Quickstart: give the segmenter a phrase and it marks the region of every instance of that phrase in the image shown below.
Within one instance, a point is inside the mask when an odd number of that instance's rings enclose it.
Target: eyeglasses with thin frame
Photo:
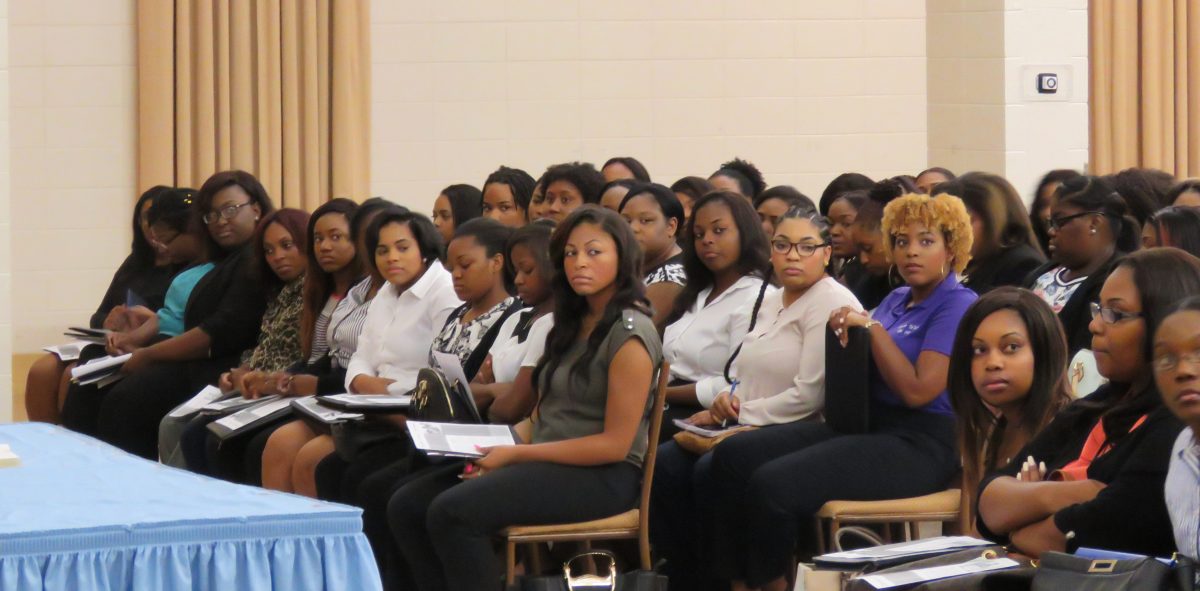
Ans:
[[[202,217],[203,221],[207,224],[214,224],[218,219],[231,220],[237,216],[241,208],[251,205],[254,202],[248,202],[237,205],[229,205],[218,210],[207,213]]]
[[[1143,316],[1141,313],[1133,313],[1121,311],[1110,307],[1103,307],[1093,301],[1090,305],[1091,318],[1100,317],[1105,324],[1113,325],[1123,321],[1135,318],[1139,318]]]
[[[1185,362],[1195,365],[1200,364],[1200,349],[1179,355],[1168,353],[1154,356],[1152,364],[1155,371],[1161,373],[1171,371],[1176,369],[1180,362]]]
[[[1090,215],[1103,215],[1104,212],[1096,211],[1087,211],[1079,213],[1060,217],[1050,217],[1047,223],[1049,229],[1058,230],[1071,221],[1078,218]]]
[[[829,242],[817,243],[798,242],[794,243],[783,239],[777,239],[772,241],[771,245],[774,252],[780,255],[787,256],[794,248],[798,255],[804,258],[811,257],[818,249],[829,245]]]

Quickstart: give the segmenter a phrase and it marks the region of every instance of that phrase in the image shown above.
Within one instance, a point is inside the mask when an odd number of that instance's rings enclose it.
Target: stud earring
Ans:
[[[1097,232],[1096,228],[1091,228],[1090,230],[1090,234],[1094,236]]]

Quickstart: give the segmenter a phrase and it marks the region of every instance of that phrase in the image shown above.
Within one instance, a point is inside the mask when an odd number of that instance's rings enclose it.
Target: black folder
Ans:
[[[850,327],[848,345],[843,348],[833,330],[827,327],[825,361],[825,395],[824,414],[826,422],[831,428],[842,434],[863,434],[869,431],[870,386],[869,381],[871,356],[869,331],[861,327]]]

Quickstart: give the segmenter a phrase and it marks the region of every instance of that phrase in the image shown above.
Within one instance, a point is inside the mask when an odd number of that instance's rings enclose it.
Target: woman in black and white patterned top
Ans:
[[[480,218],[468,222],[458,227],[447,249],[446,263],[451,273],[455,294],[465,303],[454,311],[431,344],[429,365],[436,367],[433,352],[454,354],[462,365],[467,378],[472,379],[486,357],[490,343],[479,346],[494,325],[497,329],[518,301],[509,294],[504,275],[504,247],[513,230],[492,219]]]
[[[643,252],[643,271],[645,275],[646,294],[652,305],[654,322],[661,334],[666,318],[672,310],[674,301],[686,283],[686,273],[684,269],[682,251],[677,242],[677,235],[684,227],[683,207],[673,191],[662,185],[654,183],[642,183],[631,188],[620,204],[619,211],[624,219],[629,223]]]

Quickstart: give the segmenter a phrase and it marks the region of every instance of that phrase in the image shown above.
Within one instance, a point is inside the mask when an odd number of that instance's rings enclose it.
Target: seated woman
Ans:
[[[958,422],[958,438],[963,470],[961,517],[960,522],[965,530],[973,533],[975,493],[983,476],[1009,464],[1029,441],[1038,434],[1071,399],[1066,383],[1066,345],[1061,325],[1047,304],[1027,290],[1010,287],[1000,287],[981,297],[968,309],[959,326],[950,358],[948,389]]]
[[[116,355],[132,352],[157,340],[177,336],[183,332],[184,313],[187,302],[196,284],[215,266],[207,260],[207,251],[202,229],[194,222],[192,194],[185,190],[173,190],[160,195],[147,213],[151,231],[162,238],[168,260],[183,269],[172,280],[161,307],[154,311],[144,307],[126,307],[121,321],[125,328],[108,334],[105,348],[109,354]]]
[[[527,211],[528,219],[530,222],[548,218],[544,192],[544,184],[540,178],[534,186],[530,196],[530,200],[529,207]]]
[[[835,309],[859,306],[850,291],[826,273],[831,256],[827,221],[810,209],[801,207],[787,211],[780,219],[771,243],[771,262],[782,287],[764,296],[755,326],[744,338],[732,372],[740,379],[720,388],[708,409],[695,414],[688,422],[703,426],[721,425],[728,421],[764,428],[740,434],[722,442],[717,449],[736,441],[763,454],[753,460],[761,464],[792,449],[785,447],[765,447],[757,442],[792,440],[813,429],[825,430],[818,420],[823,405],[826,320]],[[710,505],[704,502],[718,485],[710,480],[714,452],[698,457],[670,441],[659,446],[650,516],[655,544],[669,564],[668,578],[688,589],[698,588],[708,571],[701,559],[703,542],[709,539]],[[705,209],[699,209],[695,219],[700,222]]]
[[[1019,196],[1010,183],[1001,176],[986,173],[972,172],[952,180],[940,183],[933,190],[935,194],[947,194],[960,196],[971,215],[974,238],[971,261],[964,272],[962,284],[982,295],[997,287],[1022,285],[1027,275],[1046,262]]]
[[[1081,176],[1078,171],[1067,169],[1056,169],[1048,172],[1040,179],[1034,191],[1033,198],[1028,210],[1031,226],[1034,230],[1043,253],[1049,253],[1049,223],[1058,188],[1064,181]]]
[[[682,206],[671,190],[663,185],[648,183],[635,186],[629,191],[621,202],[618,211],[630,226],[643,254],[643,270],[647,296],[651,303],[656,326],[663,327],[677,297],[682,291],[687,280],[682,258],[682,250],[677,242],[677,235],[683,227],[684,218]]]
[[[131,252],[116,271],[98,308],[90,318],[88,326],[118,331],[129,330],[126,314],[127,308],[134,305],[141,305],[151,310],[158,310],[163,304],[165,294],[174,275],[181,267],[172,263],[164,245],[155,238],[148,219],[148,212],[160,195],[175,191],[183,191],[189,195],[195,191],[188,189],[176,189],[159,185],[144,192],[136,202],[133,213],[133,239]],[[63,361],[55,354],[47,353],[32,364],[26,377],[25,406],[28,421],[58,424],[61,419],[60,415],[68,388],[69,370],[75,364]],[[85,358],[101,355],[102,347],[86,347],[91,353],[80,357]]]
[[[707,180],[715,190],[731,191],[740,194],[752,203],[767,187],[766,183],[760,170],[751,162],[738,158],[722,163],[719,169],[710,175]]]
[[[1197,338],[1200,333],[1200,297],[1191,296],[1178,303],[1160,325],[1154,336],[1153,364],[1157,386],[1165,407],[1188,427],[1180,432],[1171,451],[1169,468],[1165,485],[1165,499],[1178,552],[1189,557],[1200,555],[1200,535],[1198,517],[1200,513],[1200,471],[1197,460],[1200,436],[1200,371]]]
[[[1200,291],[1200,260],[1175,248],[1155,248],[1121,258],[1100,290],[1100,302],[1091,304],[1092,347],[1100,374],[1110,382],[1067,407],[1002,470],[981,482],[976,525],[985,538],[1006,541],[1019,552],[1036,557],[1047,551],[1070,552],[1081,546],[1168,557],[1176,548],[1163,494],[1171,450],[1183,426],[1163,405],[1153,380],[1153,336],[1176,301]]]
[[[1080,350],[1090,348],[1091,336],[1088,327],[1090,320],[1088,306],[1097,300],[1099,291],[1117,259],[1125,252],[1131,252],[1138,247],[1140,227],[1131,216],[1124,200],[1099,177],[1081,176],[1065,181],[1059,187],[1049,224],[1049,248],[1051,260],[1033,271],[1022,284],[1048,303],[1059,316],[1068,339],[1068,353],[1071,358]]]
[[[1143,227],[1142,238],[1142,248],[1163,247],[1175,247],[1200,257],[1200,208],[1171,206],[1162,209],[1154,213]]]
[[[482,187],[482,216],[490,218],[512,228],[518,228],[525,225],[531,219],[527,214],[535,181],[528,173],[520,169],[502,166],[487,177]]]
[[[694,176],[687,176],[681,178],[670,186],[671,190],[675,193],[681,204],[684,210],[685,219],[690,219],[694,204],[700,200],[706,194],[713,191],[712,185],[705,178]]]
[[[854,229],[859,210],[867,200],[869,192],[865,190],[852,190],[844,193],[835,199],[830,205],[827,216],[831,225],[830,233],[833,256],[832,275],[845,285],[854,285],[860,280],[865,271],[858,257],[858,248],[854,238]]]
[[[274,211],[263,218],[255,234],[254,243],[261,281],[270,297],[261,325],[257,345],[243,354],[241,365],[223,373],[217,381],[217,386],[225,393],[239,391],[245,374],[257,371],[280,371],[300,361],[302,354],[300,327],[307,260],[307,242],[303,234],[309,220],[309,213],[297,209],[285,208]],[[172,427],[180,421],[165,416],[159,430],[159,444],[172,449],[171,435],[177,434],[182,461],[178,465],[196,472],[240,482],[243,476],[241,457],[248,437],[243,435],[225,442],[221,445],[223,456],[218,458],[215,452],[219,441],[208,432],[207,426],[216,417],[201,415],[184,419],[185,426],[180,431]],[[211,453],[206,453],[207,440],[212,440]]]
[[[275,394],[286,396],[341,393],[345,391],[346,372],[364,328],[369,306],[385,282],[366,246],[366,229],[377,215],[399,207],[381,198],[372,198],[357,207],[347,220],[334,209],[328,210],[319,209],[310,224],[313,247],[310,252],[335,250],[329,243],[338,236],[337,254],[328,255],[337,261],[350,254],[342,251],[352,249],[353,260],[332,273],[329,298],[334,299],[345,283],[345,277],[360,275],[362,269],[367,270],[367,276],[353,285],[337,303],[326,322],[324,318],[325,303],[311,331],[305,330],[325,289],[311,288],[312,302],[306,304],[302,334],[312,334],[312,352],[307,363],[296,365],[283,372],[267,373],[253,372],[242,378],[242,390],[252,396]],[[305,445],[320,435],[329,435],[328,429],[301,421],[293,421],[255,434],[245,452],[245,466],[247,482],[259,481],[266,488],[292,492],[292,471],[296,456]],[[265,454],[268,440],[278,431],[283,431],[274,441],[269,454]],[[326,324],[324,346],[318,333],[320,324]],[[325,353],[314,359],[315,354],[323,349]],[[321,276],[310,271],[310,277]]]
[[[204,386],[215,382],[223,372],[239,363],[239,354],[254,345],[267,302],[258,276],[253,273],[254,259],[251,241],[258,220],[275,209],[258,179],[243,171],[225,171],[211,176],[196,194],[193,214],[207,226],[208,255],[216,266],[196,284],[185,308],[183,333],[136,350],[120,370],[127,376],[105,391],[72,385],[66,406],[78,405],[74,411],[81,422],[95,424],[98,438],[146,458],[156,457],[158,426],[165,415]]]
[[[623,180],[627,179],[646,183],[651,182],[651,178],[647,170],[643,164],[635,158],[627,156],[623,157],[619,156],[608,159],[601,168],[601,172],[607,184],[617,180]]]
[[[767,279],[771,269],[769,247],[759,227],[755,213],[739,194],[723,191],[711,193],[699,200],[685,234],[693,239],[684,243],[683,262],[686,274],[690,279],[676,300],[668,318],[663,341],[665,358],[670,362],[671,382],[667,392],[667,409],[664,414],[662,441],[669,439],[679,429],[672,423],[676,419],[685,419],[710,406],[717,395],[729,387],[727,376],[731,361],[753,323],[766,292],[772,290]]]
[[[769,237],[774,235],[775,226],[783,215],[790,210],[797,207],[815,212],[817,208],[810,199],[794,187],[787,185],[777,185],[764,190],[753,201],[753,207],[760,218],[763,234]]]
[[[846,273],[846,284],[867,311],[873,310],[896,288],[904,284],[903,276],[898,271],[885,246],[886,240],[882,230],[882,219],[886,205],[901,195],[914,192],[911,183],[902,177],[881,180],[867,193],[867,197],[856,213],[852,234],[857,251],[857,257],[861,270],[856,276]]]
[[[533,418],[517,428],[528,444],[489,448],[483,457],[466,465],[453,461],[407,482],[391,499],[388,512],[391,530],[419,589],[474,591],[494,587],[501,566],[493,552],[493,535],[508,525],[561,523],[594,519],[622,513],[636,503],[647,442],[655,369],[661,360],[661,346],[644,297],[640,273],[641,257],[630,228],[616,215],[594,205],[576,209],[554,232],[549,253],[558,271],[552,281],[555,301],[554,322],[544,356],[534,373],[540,400]]]
[[[447,187],[436,197],[434,204],[431,219],[442,237],[443,244],[448,244],[458,226],[482,215],[482,194],[479,189],[467,184],[455,184]]]
[[[620,204],[631,189],[642,183],[633,179],[617,179],[606,183],[601,190],[601,196],[598,202],[600,206],[615,212],[619,212]]]
[[[370,305],[357,346],[347,369],[344,385],[349,392],[365,394],[405,393],[414,387],[419,370],[428,365],[429,345],[452,313],[461,303],[455,295],[451,276],[439,260],[443,250],[440,235],[430,220],[422,215],[393,207],[378,214],[371,223],[366,234],[366,247],[374,256],[375,265],[386,282]],[[265,445],[263,471],[287,470],[290,474],[291,492],[315,497],[317,492],[313,474],[317,464],[335,450],[332,438],[323,434],[308,440],[293,454],[278,452],[276,446],[292,448],[296,437],[295,430],[308,434],[312,430],[302,421],[295,421],[275,431]],[[267,457],[291,459],[291,466],[267,466]]]
[[[546,338],[553,323],[553,295],[550,289],[550,280],[553,273],[548,248],[554,225],[549,219],[529,224],[513,233],[505,248],[505,269],[507,280],[514,286],[519,300],[527,307],[504,322],[487,358],[472,382],[471,389],[477,405],[492,422],[515,424],[529,416],[536,401],[532,385],[532,370],[543,355]]]
[[[547,168],[538,184],[542,189],[544,200],[541,209],[541,216],[560,222],[573,210],[585,204],[598,203],[601,191],[605,183],[603,175],[590,163],[571,162],[553,165]],[[541,219],[531,216],[531,220]]]
[[[810,519],[830,499],[873,500],[918,496],[943,490],[958,469],[953,413],[946,390],[949,357],[958,323],[977,295],[959,283],[958,274],[968,262],[972,238],[969,217],[960,199],[945,195],[934,197],[910,194],[888,203],[882,222],[884,244],[908,286],[895,289],[870,316],[850,306],[835,311],[829,316],[830,327],[845,341],[848,327],[865,327],[870,335],[870,429],[863,435],[839,435],[824,424],[810,422],[807,429],[792,429],[779,439],[738,435],[717,446],[712,455],[713,505],[717,512],[715,532],[719,573],[737,588],[781,589],[801,532],[811,532]]]

